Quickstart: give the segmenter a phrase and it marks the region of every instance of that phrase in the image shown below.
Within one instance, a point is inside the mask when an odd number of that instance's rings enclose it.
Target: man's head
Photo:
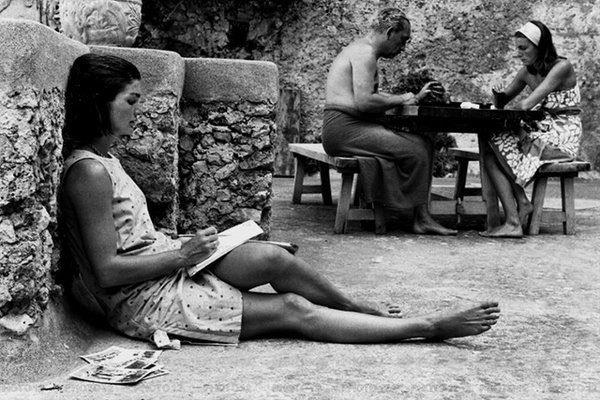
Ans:
[[[410,22],[404,13],[400,9],[394,8],[385,8],[380,10],[375,21],[371,26],[372,31],[379,35],[384,35],[386,39],[382,44],[380,53],[381,57],[392,58],[399,54],[403,50],[410,39],[411,33],[411,27]]]

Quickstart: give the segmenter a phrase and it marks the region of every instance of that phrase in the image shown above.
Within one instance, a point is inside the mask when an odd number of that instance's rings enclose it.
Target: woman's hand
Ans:
[[[195,236],[183,243],[179,251],[181,257],[186,265],[193,265],[197,264],[205,259],[217,249],[218,245],[218,241],[217,230],[213,226],[206,229],[198,231]]]
[[[435,99],[442,99],[445,90],[441,83],[435,81],[431,81],[424,85],[424,86],[415,97],[415,99],[418,103],[426,97],[430,95]]]

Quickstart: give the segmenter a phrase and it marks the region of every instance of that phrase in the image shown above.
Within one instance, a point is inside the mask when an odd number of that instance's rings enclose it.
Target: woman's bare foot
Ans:
[[[403,315],[401,311],[400,306],[392,304],[386,303],[381,303],[369,301],[358,301],[355,306],[356,307],[350,311],[354,311],[366,314],[381,316],[386,317],[392,317],[401,318]]]
[[[486,237],[497,238],[523,238],[523,230],[521,224],[512,224],[506,223],[488,231],[480,232],[480,236]]]
[[[430,234],[441,235],[445,236],[456,235],[457,231],[452,229],[446,228],[433,220],[425,222],[421,221],[415,221],[413,224],[413,232],[417,234]]]
[[[462,311],[432,315],[425,317],[432,325],[432,330],[430,338],[441,340],[456,337],[460,337],[480,334],[490,329],[497,321],[500,315],[500,310],[497,302],[485,302],[476,307]]]

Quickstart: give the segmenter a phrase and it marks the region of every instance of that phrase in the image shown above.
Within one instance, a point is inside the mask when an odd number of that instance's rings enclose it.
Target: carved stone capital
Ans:
[[[60,12],[61,32],[71,38],[86,44],[118,46],[131,46],[137,36],[141,22],[141,12],[142,0],[60,0]]]

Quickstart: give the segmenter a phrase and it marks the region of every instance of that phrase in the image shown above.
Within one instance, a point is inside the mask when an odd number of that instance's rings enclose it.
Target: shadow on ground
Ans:
[[[292,241],[301,246],[298,254],[353,296],[400,304],[408,316],[494,299],[501,303],[503,316],[494,329],[480,336],[452,340],[442,343],[414,343],[375,345],[350,345],[328,344],[285,339],[269,339],[242,343],[237,347],[184,346],[181,351],[166,351],[160,360],[172,374],[130,386],[112,386],[68,380],[66,372],[84,363],[75,357],[83,352],[99,351],[113,344],[146,349],[147,344],[84,325],[83,331],[68,340],[82,344],[59,356],[56,365],[42,372],[31,365],[45,363],[53,354],[39,352],[39,359],[24,358],[18,374],[23,383],[14,384],[4,381],[0,388],[1,398],[113,399],[221,398],[226,399],[501,399],[595,399],[600,397],[600,267],[600,208],[582,208],[577,212],[577,235],[562,236],[560,226],[544,227],[542,235],[521,239],[492,240],[480,237],[475,230],[461,231],[457,237],[418,236],[404,232],[401,220],[385,235],[375,235],[355,224],[347,235],[332,235],[335,206],[321,206],[318,196],[307,197],[302,205],[290,204],[292,179],[276,178],[272,239]],[[597,182],[577,182],[577,198],[592,200],[592,205],[600,199]],[[61,391],[41,392],[40,386],[52,382],[62,385]],[[55,337],[47,348],[60,348],[61,337]],[[482,223],[470,220],[473,229],[478,229]],[[558,193],[551,185],[550,195]]]

